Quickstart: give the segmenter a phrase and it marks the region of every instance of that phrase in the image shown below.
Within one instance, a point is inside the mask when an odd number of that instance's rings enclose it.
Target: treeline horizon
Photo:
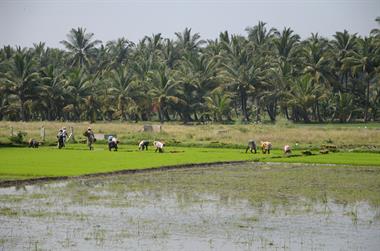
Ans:
[[[0,49],[0,120],[22,121],[39,120],[87,121],[94,122],[98,120],[148,121],[217,122],[245,122],[276,121],[280,116],[295,122],[332,122],[379,121],[380,101],[380,16],[375,20],[378,27],[363,37],[344,31],[337,31],[331,40],[312,33],[310,37],[303,40],[290,27],[279,30],[267,27],[263,21],[246,29],[247,35],[230,35],[226,30],[213,40],[202,40],[199,33],[193,33],[190,28],[175,33],[175,39],[163,38],[160,33],[146,36],[135,44],[124,37],[103,43],[84,28],[71,29],[66,39],[61,41],[66,49],[51,48],[40,42],[29,48],[6,46]]]

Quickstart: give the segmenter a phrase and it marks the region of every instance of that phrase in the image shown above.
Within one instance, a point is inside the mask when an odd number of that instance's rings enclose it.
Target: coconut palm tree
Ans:
[[[81,115],[91,123],[93,123],[97,120],[98,116],[101,112],[101,106],[100,99],[99,99],[101,91],[100,90],[101,83],[98,78],[94,77],[89,78],[90,83],[90,87],[91,89],[89,95],[85,96],[84,96],[83,100],[84,102],[83,106],[84,108]]]
[[[298,121],[298,116],[302,117],[305,123],[311,122],[309,116],[311,107],[313,106],[318,99],[325,98],[319,95],[321,87],[314,85],[312,77],[308,75],[306,75],[292,82],[292,87],[288,97],[288,104],[293,106],[293,118]]]
[[[161,56],[163,44],[163,38],[160,32],[159,34],[152,34],[152,36],[146,36],[141,40],[137,49],[138,49],[138,54],[142,59],[146,60],[150,68],[156,68],[159,64],[159,59]]]
[[[286,98],[290,91],[290,79],[286,77],[288,74],[281,72],[286,69],[282,67],[274,66],[266,71],[266,75],[265,80],[267,80],[262,82],[262,90],[260,96],[260,100],[265,108],[270,118],[271,122],[275,122],[276,120],[278,105],[283,111],[289,120],[289,117],[287,107]]]
[[[274,31],[274,38],[272,38],[272,42],[274,46],[275,55],[269,55],[273,65],[269,67],[276,70],[283,75],[276,77],[281,79],[281,84],[287,84],[283,86],[284,90],[285,91],[289,92],[291,88],[290,83],[292,78],[293,79],[301,74],[302,61],[299,58],[301,50],[300,43],[300,39],[299,35],[295,34],[293,30],[285,27],[282,31]],[[281,102],[282,109],[288,119],[290,119],[287,102]],[[266,108],[273,111],[275,107],[272,105]],[[274,113],[271,111],[272,115],[273,118]],[[273,79],[270,75],[269,78]]]
[[[376,121],[379,114],[380,108],[380,78],[378,78],[377,81],[377,85],[373,85],[372,88],[372,94],[370,102],[370,104],[372,112],[372,117],[373,121]]]
[[[298,46],[300,39],[299,35],[295,34],[293,30],[289,28],[284,28],[282,32],[280,33],[279,31],[275,31],[275,38],[273,42],[274,42],[280,61],[286,61],[291,62],[297,55],[298,49],[297,45]]]
[[[18,105],[20,113],[20,118],[23,122],[28,119],[26,111],[26,103],[32,96],[35,89],[38,84],[39,73],[34,69],[35,64],[32,53],[25,49],[17,48],[16,52],[14,56],[9,62],[7,66],[7,70],[0,76],[2,80],[3,86],[7,93],[15,95],[18,100]]]
[[[205,99],[207,106],[213,116],[213,120],[217,122],[219,122],[223,121],[223,116],[224,116],[229,120],[231,120],[231,104],[232,100],[231,100],[229,95],[225,93],[225,91],[220,88],[217,88],[211,92]]]
[[[84,111],[87,109],[85,102],[87,97],[93,95],[93,82],[90,76],[82,69],[78,68],[74,68],[65,75],[65,81],[64,85],[69,95],[68,96],[66,106],[62,109],[64,113],[66,119],[71,118],[75,120],[80,120]]]
[[[137,105],[135,101],[138,93],[137,90],[137,85],[135,81],[135,77],[133,73],[129,68],[124,67],[120,67],[112,71],[109,77],[109,81],[111,82],[111,86],[108,90],[108,93],[114,96],[117,103],[117,109],[121,120],[126,120],[128,117],[128,112],[127,114],[128,109],[136,108]]]
[[[363,73],[363,79],[366,84],[366,96],[364,115],[364,121],[368,121],[369,117],[370,95],[370,86],[372,82],[376,81],[376,73],[375,69],[380,66],[380,49],[377,45],[374,37],[366,37],[363,39],[357,39],[358,47],[358,51],[351,51],[343,61],[343,65],[349,67],[353,67],[353,71],[356,73]]]
[[[348,91],[348,82],[351,71],[350,67],[347,67],[347,64],[344,64],[344,62],[348,56],[348,54],[355,50],[356,50],[357,39],[356,34],[350,34],[346,29],[342,32],[337,32],[333,35],[334,39],[331,43],[332,43],[333,52],[335,63],[335,67],[340,84],[339,91]]]
[[[150,72],[149,75],[150,90],[149,90],[148,94],[152,97],[154,109],[158,111],[159,118],[161,123],[163,123],[165,119],[170,120],[168,109],[171,104],[176,106],[179,113],[181,107],[186,103],[178,97],[178,87],[179,83],[174,81],[174,79],[172,78],[170,70],[164,65],[163,65],[158,69]]]
[[[265,22],[258,21],[260,22],[256,25],[252,27],[248,27],[244,30],[246,30],[248,34],[248,39],[253,45],[256,50],[263,55],[265,55],[269,53],[273,43],[272,44],[274,36],[277,31],[276,29],[272,28],[268,30],[267,31],[266,24]]]
[[[64,84],[64,71],[61,69],[52,65],[47,66],[49,67],[43,68],[40,72],[41,80],[41,84],[39,87],[39,92],[41,96],[41,99],[43,99],[47,105],[47,109],[45,109],[46,113],[46,118],[49,120],[58,119],[62,117],[62,109],[65,105],[65,100],[69,94]]]
[[[82,67],[90,65],[91,59],[95,52],[94,47],[102,42],[99,40],[93,40],[94,33],[87,33],[85,28],[78,27],[77,29],[72,28],[67,36],[67,40],[60,41],[69,51],[71,57],[70,62],[71,66],[77,66]]]
[[[191,28],[185,28],[185,29],[182,33],[180,32],[175,32],[175,34],[177,38],[176,44],[177,44],[179,50],[183,53],[194,53],[198,52],[200,47],[205,43],[205,41],[200,39],[200,37],[199,33],[191,34]]]
[[[112,62],[111,63],[113,69],[114,69],[121,66],[126,64],[128,61],[130,54],[130,52],[134,45],[134,43],[125,38],[119,38],[119,39],[107,42],[106,47],[108,54],[110,57]]]
[[[183,99],[187,101],[188,104],[191,104],[189,109],[194,115],[194,119],[197,120],[198,119],[197,112],[204,113],[206,108],[205,98],[209,93],[212,90],[216,87],[218,83],[217,74],[219,63],[215,58],[210,58],[206,55],[199,55],[190,53],[186,53],[183,57],[176,72],[176,78],[179,83],[183,86],[185,90]],[[189,90],[188,92],[185,91]]]
[[[174,68],[176,64],[180,58],[180,54],[177,47],[176,47],[174,42],[173,41],[169,39],[165,39],[162,48],[162,53],[163,59],[166,64],[170,69],[174,69]]]
[[[232,36],[230,44],[223,43],[225,52],[224,61],[221,65],[223,70],[221,75],[226,80],[226,87],[236,93],[240,100],[241,109],[243,114],[243,118],[245,121],[249,121],[249,113],[247,109],[248,99],[252,96],[253,98],[258,100],[259,96],[258,93],[264,79],[265,74],[262,68],[264,58],[261,59],[252,54],[247,48],[247,39],[240,37]]]
[[[373,29],[372,29],[370,34],[373,36],[376,36],[374,37],[380,38],[380,29],[376,28],[375,28]],[[378,24],[379,26],[380,24],[380,16],[375,19],[375,20]]]
[[[337,95],[336,93],[335,109],[333,118],[336,117],[338,118],[340,123],[342,123],[349,122],[353,113],[355,109],[353,101],[354,101],[353,96],[349,93],[343,93],[339,92]]]
[[[331,84],[333,78],[331,75],[330,70],[332,67],[332,63],[328,55],[329,50],[328,47],[328,42],[326,39],[319,37],[317,32],[317,34],[312,34],[311,38],[305,41],[302,48],[303,55],[302,57],[304,65],[304,74],[308,74],[312,77],[314,85],[319,86],[322,92],[329,88]],[[321,118],[319,103],[318,104],[319,99],[317,97],[314,107],[313,112],[320,123],[322,121],[322,116]],[[324,95],[324,93],[317,93],[317,95]]]

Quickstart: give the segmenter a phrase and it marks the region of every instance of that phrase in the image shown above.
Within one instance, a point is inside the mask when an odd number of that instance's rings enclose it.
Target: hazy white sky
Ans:
[[[215,39],[221,31],[227,30],[232,34],[245,34],[245,27],[255,25],[260,21],[266,22],[268,26],[280,29],[290,27],[303,38],[308,37],[311,32],[318,33],[329,38],[337,31],[347,30],[353,33],[358,33],[363,36],[368,35],[371,29],[377,27],[377,23],[373,20],[380,15],[380,0],[267,0],[160,0],[123,0],[50,0],[0,0],[0,46],[9,45],[31,46],[41,40],[51,47],[63,47],[59,42],[64,39],[71,28],[83,27],[95,34],[95,38],[104,42],[122,37],[137,42],[145,36],[155,33],[162,33],[164,37],[174,38],[174,32],[183,31],[185,27],[192,28],[192,32],[199,32],[203,39]]]

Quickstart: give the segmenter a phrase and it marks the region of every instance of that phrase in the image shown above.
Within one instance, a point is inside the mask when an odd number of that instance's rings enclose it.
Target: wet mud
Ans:
[[[376,250],[380,245],[380,210],[377,198],[379,181],[374,175],[378,175],[376,168],[365,168],[366,172],[362,172],[356,167],[340,168],[323,166],[304,167],[292,165],[241,163],[219,165],[212,168],[196,167],[188,169],[163,169],[158,172],[146,172],[82,178],[31,184],[21,184],[0,189],[0,250]],[[339,177],[339,182],[330,185],[334,176]],[[361,189],[355,194],[349,189]],[[355,181],[360,173],[362,180]]]

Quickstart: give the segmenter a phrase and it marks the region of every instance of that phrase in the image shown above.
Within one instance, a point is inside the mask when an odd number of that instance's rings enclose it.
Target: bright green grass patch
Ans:
[[[156,153],[152,150],[141,152],[136,150],[136,146],[124,146],[117,152],[109,152],[104,146],[96,145],[94,151],[89,151],[82,145],[74,145],[61,150],[51,147],[45,147],[37,149],[21,148],[0,148],[0,180],[25,179],[40,177],[73,176],[95,173],[109,172],[118,170],[139,169],[151,168],[163,166],[197,163],[206,163],[222,161],[235,161],[244,160],[274,162],[339,164],[380,166],[380,154],[368,153],[353,153],[349,152],[337,153],[332,153],[325,155],[304,156],[296,157],[284,157],[280,150],[274,151],[269,155],[257,154],[246,154],[242,149],[189,148],[181,147],[167,147],[164,154]]]
[[[340,152],[338,153],[320,154],[309,156],[290,157],[276,158],[261,158],[260,161],[280,162],[293,163],[326,164],[335,164],[350,165],[373,166],[380,166],[380,153],[369,153],[347,152]]]
[[[127,169],[140,169],[172,165],[213,162],[222,161],[247,160],[252,159],[252,155],[247,154],[243,154],[241,150],[188,148],[166,148],[166,152],[162,154],[156,153],[152,150],[141,152],[137,151],[135,147],[125,147],[117,152],[111,152],[96,145],[94,152],[87,150],[83,147],[78,149],[78,147],[60,150],[53,148],[41,148],[37,149],[21,148],[0,148],[0,179],[23,179],[39,177],[70,176],[74,176],[86,174],[108,172]]]

